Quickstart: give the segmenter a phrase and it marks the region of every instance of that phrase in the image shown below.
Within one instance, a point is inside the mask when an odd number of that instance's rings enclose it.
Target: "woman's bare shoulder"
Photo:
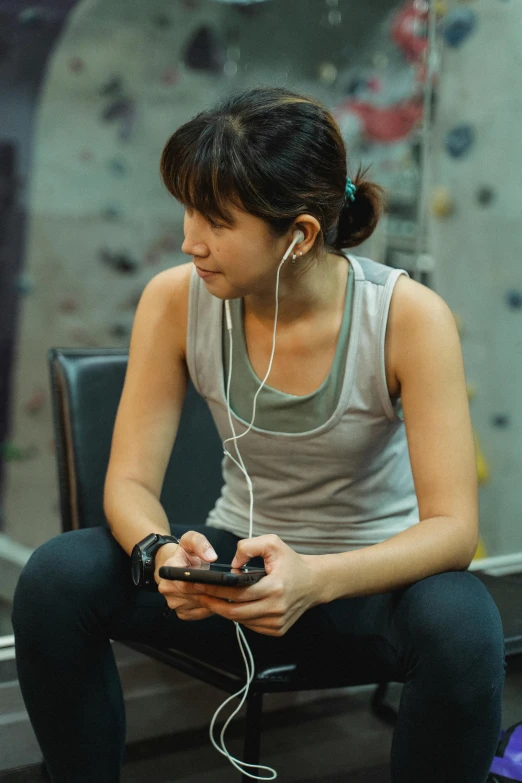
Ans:
[[[162,271],[156,277],[163,290],[167,295],[168,305],[168,317],[171,322],[174,329],[173,333],[178,337],[177,342],[185,356],[188,309],[190,282],[193,269],[192,261],[187,263],[180,264]]]

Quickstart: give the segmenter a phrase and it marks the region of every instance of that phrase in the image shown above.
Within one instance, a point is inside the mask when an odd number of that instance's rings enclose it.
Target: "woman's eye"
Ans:
[[[225,227],[221,225],[209,220],[209,222],[210,226],[214,229],[218,229],[223,228]]]

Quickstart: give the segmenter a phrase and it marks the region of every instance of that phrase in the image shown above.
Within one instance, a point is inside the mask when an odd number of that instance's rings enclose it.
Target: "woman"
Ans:
[[[499,737],[505,666],[502,621],[488,590],[468,569],[479,539],[476,465],[460,343],[451,311],[436,293],[410,279],[407,273],[342,251],[369,238],[381,214],[383,192],[359,171],[353,183],[347,175],[346,151],[334,118],[318,101],[282,88],[257,88],[226,99],[179,128],[166,144],[160,164],[164,185],[185,208],[183,249],[193,260],[156,275],[145,288],[136,312],[126,377],[114,430],[103,504],[109,525],[64,533],[39,546],[25,566],[15,591],[13,613],[19,680],[32,724],[54,782],[119,781],[125,738],[125,713],[119,678],[109,639],[132,639],[153,644],[169,644],[215,661],[242,665],[233,620],[242,625],[256,662],[295,660],[302,672],[323,670],[351,682],[397,681],[405,683],[390,757],[393,783],[484,783]],[[227,394],[238,436],[245,431],[253,416],[252,401],[269,367],[273,342],[277,272],[280,266],[276,347],[269,375],[258,398],[253,428],[237,443],[254,488],[253,535],[249,535],[249,493],[245,476],[233,459],[224,458],[224,488],[204,527],[195,530],[188,520],[168,520],[159,501],[189,376],[208,403],[223,441],[230,436]],[[227,588],[161,580],[159,567],[217,560],[237,566],[264,561],[268,576],[246,588]],[[181,537],[157,541],[152,565],[157,591],[140,590],[131,580],[130,555],[152,533]],[[233,340],[230,348],[223,302],[230,300]],[[281,263],[297,231],[302,231],[289,259]],[[232,360],[230,391],[225,383]]]

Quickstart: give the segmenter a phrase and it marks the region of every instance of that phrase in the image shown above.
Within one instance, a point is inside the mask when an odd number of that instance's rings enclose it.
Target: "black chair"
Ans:
[[[62,526],[63,531],[107,524],[103,507],[103,491],[115,418],[124,382],[128,356],[126,348],[51,348],[48,352],[51,385]],[[221,459],[223,454],[222,445],[207,405],[189,383],[176,440],[167,470],[160,500],[169,518],[176,518],[176,509],[183,508],[183,517],[203,525],[222,487]],[[262,704],[264,693],[295,691],[377,684],[370,706],[375,714],[388,723],[394,724],[397,716],[394,709],[384,703],[388,682],[373,683],[352,672],[342,681],[331,681],[324,673],[314,678],[301,676],[291,660],[288,665],[260,668],[251,684],[247,702],[243,761],[259,765]],[[237,692],[245,682],[245,671],[217,667],[171,648],[160,648],[125,640],[125,645],[229,693]],[[517,609],[522,603],[522,582],[513,579],[493,577],[476,572],[490,590],[502,614],[506,639],[506,654],[522,653],[522,617]],[[243,774],[243,782],[250,779]]]

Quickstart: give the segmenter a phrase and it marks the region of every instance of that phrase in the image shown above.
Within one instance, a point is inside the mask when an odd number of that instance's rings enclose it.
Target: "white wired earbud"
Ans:
[[[237,638],[247,673],[247,682],[239,691],[231,695],[216,711],[212,719],[209,731],[211,741],[215,748],[230,761],[232,765],[245,775],[258,780],[272,780],[277,777],[277,773],[273,768],[258,764],[249,764],[230,755],[226,749],[224,742],[224,734],[231,720],[241,709],[247,697],[249,687],[254,677],[255,671],[253,656],[243,631],[239,624],[235,621]],[[272,350],[267,372],[254,397],[252,419],[247,429],[240,436],[236,435],[232,419],[229,401],[230,397],[230,387],[232,372],[232,322],[229,301],[225,299],[225,308],[227,329],[229,333],[229,368],[226,392],[226,398],[229,421],[233,436],[223,441],[224,453],[231,458],[244,474],[248,485],[250,500],[249,539],[253,535],[253,492],[251,480],[247,472],[237,445],[237,440],[247,434],[252,427],[255,419],[256,400],[270,373],[275,350],[278,303],[279,275],[282,266],[295,245],[305,239],[304,233],[300,230],[296,230],[293,234],[293,239],[280,264],[277,271],[275,299],[275,313]],[[238,706],[225,722],[220,734],[220,746],[216,742],[212,733],[217,716],[224,706],[235,697],[240,695],[244,690],[244,694]],[[243,767],[253,767],[270,772],[271,776],[261,777],[248,772]],[[234,445],[239,461],[235,459],[225,446],[229,440],[234,440]],[[292,264],[296,258],[296,254],[292,255]]]

